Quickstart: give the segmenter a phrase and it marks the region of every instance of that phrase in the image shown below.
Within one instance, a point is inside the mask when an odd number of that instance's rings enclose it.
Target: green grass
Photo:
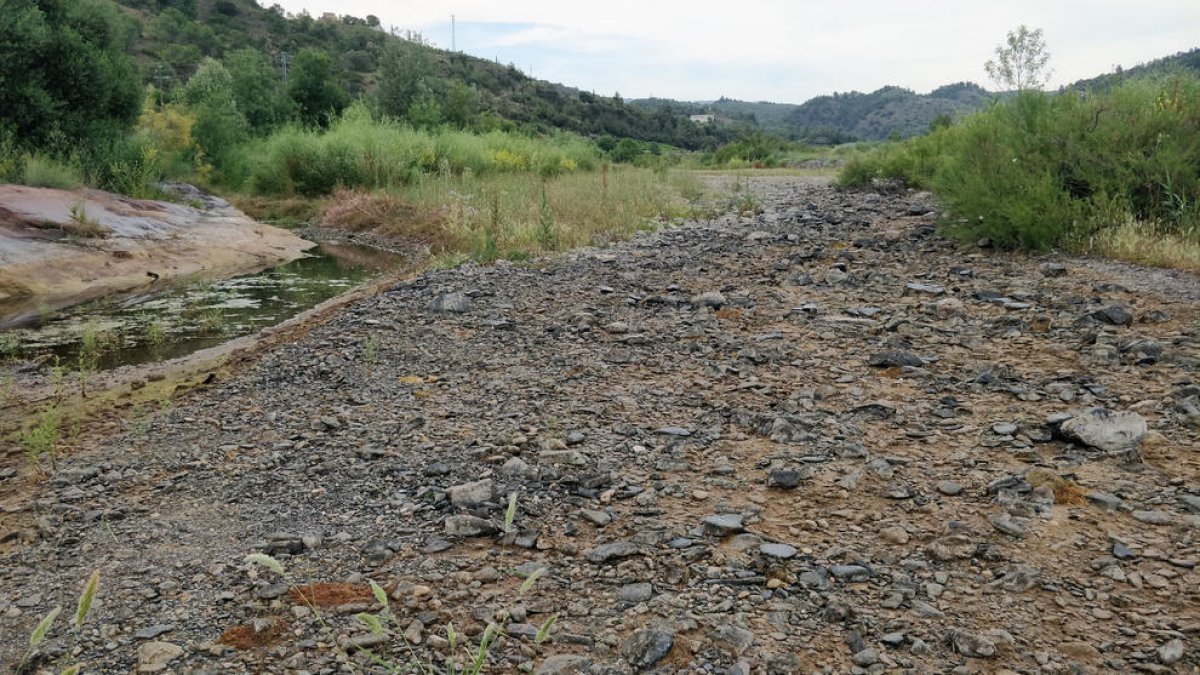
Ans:
[[[321,224],[351,230],[368,230],[391,236],[410,238],[427,243],[442,260],[461,260],[463,255],[482,262],[503,258],[518,260],[548,252],[613,242],[676,219],[690,217],[703,191],[696,176],[688,172],[664,172],[628,167],[591,172],[571,172],[548,178],[530,174],[515,174],[427,176],[409,184],[376,191],[344,191],[337,194],[323,214]]]
[[[373,120],[363,107],[354,107],[327,131],[290,126],[262,139],[241,146],[222,169],[226,185],[257,195],[283,196],[298,195],[310,197],[330,194],[339,188],[387,189],[418,183],[424,176],[486,176],[510,174],[530,174],[545,178],[593,169],[599,164],[600,150],[587,139],[568,133],[539,138],[497,131],[479,134],[449,129],[419,130],[395,122]]]
[[[54,188],[68,190],[76,188],[84,182],[79,170],[75,167],[63,162],[44,155],[34,154],[26,157],[24,161],[22,182],[28,186]]]
[[[1200,79],[1188,75],[1132,80],[1109,91],[1081,96],[1073,92],[1051,95],[1031,90],[927,135],[901,143],[885,144],[849,161],[838,176],[842,186],[863,186],[882,179],[935,190],[948,214],[948,231],[970,240],[985,237],[1004,247],[1043,250],[1058,245],[1085,251],[1108,240],[1107,252],[1127,249],[1134,232],[1142,236],[1151,232],[1190,247],[1200,244],[1200,106]],[[1105,233],[1123,227],[1120,237]]]

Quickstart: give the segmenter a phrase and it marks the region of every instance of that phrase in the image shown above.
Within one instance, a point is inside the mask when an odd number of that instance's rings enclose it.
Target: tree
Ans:
[[[252,48],[245,48],[228,53],[223,62],[230,75],[233,95],[238,108],[255,131],[261,133],[286,120],[291,110],[290,101],[283,95],[280,76],[266,55]]]
[[[433,85],[435,81],[435,65],[427,48],[410,44],[403,44],[399,41],[392,41],[380,60],[378,89],[376,94],[380,109],[385,114],[395,118],[405,118],[410,110],[417,102],[433,93]]]
[[[221,165],[229,152],[247,137],[249,125],[240,111],[234,98],[233,79],[229,71],[218,61],[210,58],[205,60],[183,88],[183,98],[196,118],[191,131],[196,142],[214,164]]]
[[[1007,33],[1006,45],[997,46],[995,50],[996,58],[985,62],[985,69],[991,79],[1001,86],[1011,90],[1039,89],[1046,84],[1053,71],[1046,68],[1051,55],[1046,50],[1046,44],[1042,29],[1031,30],[1023,24],[1015,30]]]
[[[26,147],[67,151],[82,142],[101,141],[128,129],[141,109],[142,90],[127,50],[135,30],[130,20],[109,0],[0,0],[0,129],[7,128]]]
[[[333,60],[326,52],[311,48],[306,48],[297,55],[289,76],[288,93],[297,106],[301,120],[306,124],[326,127],[349,105],[349,97],[335,79],[333,69]]]

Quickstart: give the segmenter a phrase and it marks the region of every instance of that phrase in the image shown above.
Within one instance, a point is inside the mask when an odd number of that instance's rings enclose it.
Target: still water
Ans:
[[[334,242],[323,242],[306,257],[256,273],[212,282],[183,284],[146,292],[118,295],[81,305],[42,318],[37,324],[0,333],[0,358],[41,359],[75,369],[81,364],[100,370],[179,357],[279,323],[383,273],[403,268],[404,257],[373,248]]]

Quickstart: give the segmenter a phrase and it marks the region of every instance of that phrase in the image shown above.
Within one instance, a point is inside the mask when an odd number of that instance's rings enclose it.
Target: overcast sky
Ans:
[[[836,91],[871,91],[889,83],[924,92],[946,83],[967,80],[989,85],[982,66],[1008,31],[1021,23],[1044,30],[1051,55],[1052,87],[1200,46],[1200,0],[1009,0],[1005,2],[966,2],[962,0],[847,1],[727,0],[723,2],[636,0],[451,0],[447,2],[417,2],[410,0],[278,0],[288,11],[379,16],[383,25],[421,31],[440,48],[451,47],[450,14],[457,16],[457,48],[475,56],[512,63],[533,76],[605,94],[617,92],[627,98],[654,96],[704,101],[721,97],[796,103]]]

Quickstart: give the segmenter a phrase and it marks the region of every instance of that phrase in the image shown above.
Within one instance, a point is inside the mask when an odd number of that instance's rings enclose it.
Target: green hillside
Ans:
[[[418,35],[397,36],[385,31],[377,17],[288,15],[277,5],[265,9],[251,0],[118,0],[120,40],[133,59],[140,82],[160,89],[167,100],[198,71],[205,58],[219,59],[234,76],[234,86],[256,101],[237,95],[239,107],[254,129],[261,132],[293,117],[296,111],[278,95],[286,87],[285,68],[294,74],[303,53],[315,51],[330,56],[328,69],[347,100],[379,94],[387,114],[403,118],[417,102],[434,103],[441,120],[463,127],[518,130],[537,133],[565,130],[587,135],[609,145],[606,137],[634,139],[692,149],[715,148],[733,135],[729,129],[694,124],[680,113],[669,109],[652,111],[630,106],[616,96],[600,96],[526,76],[515,67],[427,46]],[[51,16],[58,12],[108,14],[109,0],[2,0],[3,13],[13,16],[30,9]],[[75,22],[86,24],[89,18],[76,16]],[[10,115],[0,109],[0,122]]]
[[[994,94],[973,83],[961,82],[942,86],[925,95],[895,86],[887,86],[870,93],[851,92],[820,96],[797,105],[766,102],[750,102],[724,98],[709,102],[680,102],[664,99],[641,99],[633,103],[650,111],[666,106],[691,114],[715,114],[723,121],[749,124],[763,131],[789,139],[824,144],[863,140],[881,140],[894,137],[907,138],[927,132],[934,121],[947,115],[955,118],[980,109],[997,96],[1008,97],[1009,93]],[[1137,66],[1064,85],[1061,90],[1081,91],[1105,89],[1138,76],[1179,72],[1200,72],[1200,47]]]

